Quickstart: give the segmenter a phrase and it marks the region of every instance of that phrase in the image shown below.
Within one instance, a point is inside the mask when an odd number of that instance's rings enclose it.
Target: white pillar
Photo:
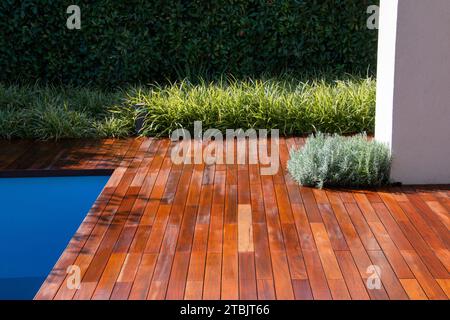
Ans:
[[[377,89],[376,123],[375,136],[377,140],[389,143],[393,155],[392,180],[406,184],[450,184],[450,0],[381,0],[379,32]]]

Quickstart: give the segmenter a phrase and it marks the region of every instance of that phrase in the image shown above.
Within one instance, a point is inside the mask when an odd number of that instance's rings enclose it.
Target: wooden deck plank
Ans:
[[[276,299],[273,281],[272,279],[259,279],[257,280],[258,300],[274,300]]]
[[[313,300],[313,296],[310,285],[308,280],[294,279],[293,280],[293,286],[295,298],[297,300]]]
[[[338,280],[343,279],[337,260],[327,233],[325,227],[322,223],[311,223],[311,227],[316,244],[319,254],[326,276],[328,280]]]
[[[448,279],[436,279],[436,280],[449,299],[450,299],[450,280]]]
[[[410,201],[417,211],[428,223],[435,232],[439,235],[446,245],[448,250],[450,247],[450,236],[448,230],[441,220],[437,219],[435,214],[429,206],[421,199],[419,195],[415,194],[414,191],[407,191],[407,196]]]
[[[301,250],[301,247],[299,242],[295,224],[283,223],[282,226],[283,233],[285,245],[290,271],[291,276],[292,280],[307,279],[307,273],[306,268]]]
[[[443,240],[439,234],[439,233],[435,232],[427,220],[422,217],[418,211],[412,204],[411,202],[407,201],[402,201],[404,202],[399,202],[399,204],[412,223],[421,235],[431,248],[435,250],[446,249],[447,247],[444,241],[446,237],[445,236]],[[448,263],[442,261],[445,265]]]
[[[343,234],[337,221],[333,211],[329,203],[321,203],[323,204],[318,204],[319,210],[321,214],[323,221],[328,233],[330,241],[334,250],[338,251],[343,250],[349,250]]]
[[[427,296],[416,279],[400,279],[401,284],[411,300],[428,300]]]
[[[238,249],[239,257],[238,255],[239,263],[239,297],[243,300],[257,300],[257,292],[256,273],[254,251],[254,240],[251,206],[250,204],[239,204],[238,207]],[[244,203],[248,200],[244,199]]]
[[[406,300],[408,297],[396,275],[393,271],[388,261],[384,255],[382,251],[369,251],[369,255],[373,263],[380,268],[381,275],[380,276],[383,285],[390,298],[394,300]]]
[[[111,296],[111,300],[124,300],[128,299],[133,283],[135,279],[142,256],[140,253],[128,253],[119,274],[112,293]]]
[[[262,280],[273,280],[273,274],[271,260],[271,256],[269,246],[269,242],[267,232],[267,225],[262,223],[254,223],[253,225],[255,253],[255,257],[256,273],[257,279]]]
[[[359,236],[357,231],[350,218],[347,212],[344,204],[336,191],[327,191],[328,198],[329,198],[334,212],[337,220],[345,237],[348,246],[362,277],[365,278],[367,277],[366,269],[372,264],[365,248]]]
[[[370,225],[385,255],[392,267],[398,278],[403,279],[410,279],[414,277],[410,270],[402,255],[389,236],[386,230],[381,222],[371,222]]]
[[[450,299],[450,237],[450,186],[414,186],[392,187],[379,190],[321,190],[298,186],[288,173],[286,165],[290,148],[297,148],[305,142],[303,138],[280,139],[280,170],[273,176],[262,176],[260,168],[267,166],[248,162],[258,151],[248,149],[252,141],[245,141],[247,156],[237,155],[238,145],[236,140],[223,150],[225,155],[233,149],[235,160],[240,159],[243,163],[213,165],[172,163],[171,154],[175,145],[166,139],[114,139],[32,143],[28,141],[0,142],[0,171],[80,169],[113,169],[114,173],[39,291],[35,299],[302,299]],[[66,270],[69,265],[78,265],[81,271],[81,283],[78,290],[69,289],[64,283],[69,279]],[[369,266],[379,266],[382,285],[378,290],[366,289]],[[186,157],[192,160],[196,154],[190,145]],[[270,145],[270,140],[262,140],[263,145]]]
[[[327,300],[331,299],[331,295],[320,259],[314,240],[314,239],[305,209],[302,205],[294,205],[293,203],[292,208],[299,239],[301,246],[306,269],[308,276],[312,292],[315,299]]]
[[[336,256],[338,260],[340,266],[350,294],[352,299],[359,300],[369,300],[370,298],[367,292],[365,283],[362,279],[354,262],[351,253],[348,251],[337,251]]]
[[[381,193],[381,197],[388,207],[394,218],[397,224],[421,258],[435,278],[450,278],[450,272],[443,266],[441,262],[434,253],[408,218],[404,211],[402,210],[399,202],[393,200],[393,195]],[[446,215],[443,211],[442,215]],[[402,200],[405,198],[399,198]]]
[[[120,273],[121,267],[126,257],[126,253],[113,253],[110,258],[99,280],[96,288],[91,299],[96,300],[105,300],[109,299],[111,295],[118,277]]]
[[[369,226],[356,203],[345,203],[345,207],[356,229],[363,244],[367,251],[374,250],[380,250],[380,247]]]
[[[417,253],[412,250],[402,250],[401,252],[411,269],[415,277],[427,295],[429,299],[434,300],[440,300],[448,298],[430,272],[421,260]]]
[[[219,300],[221,296],[221,284],[222,262],[222,253],[208,252],[206,262],[204,282],[199,282],[203,284],[203,298],[206,300]]]
[[[144,253],[141,258],[139,266],[136,272],[135,280],[134,280],[129,296],[129,300],[145,300],[147,296],[150,287],[151,281],[156,263],[157,259],[157,254],[148,254]]]
[[[238,237],[237,224],[225,224],[224,227],[223,243],[222,265],[221,298],[227,300],[237,300],[239,297],[238,274],[238,254],[237,245]]]

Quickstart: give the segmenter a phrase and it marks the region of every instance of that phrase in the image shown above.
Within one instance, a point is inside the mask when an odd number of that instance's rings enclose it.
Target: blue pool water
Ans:
[[[19,178],[0,178],[0,299],[32,299],[47,276],[97,198],[109,178],[108,176],[90,176],[84,177]]]

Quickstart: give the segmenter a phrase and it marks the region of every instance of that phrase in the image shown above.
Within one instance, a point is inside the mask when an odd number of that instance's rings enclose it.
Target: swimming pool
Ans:
[[[110,176],[85,176],[87,177],[0,178],[0,299],[32,299],[71,239],[108,180]]]

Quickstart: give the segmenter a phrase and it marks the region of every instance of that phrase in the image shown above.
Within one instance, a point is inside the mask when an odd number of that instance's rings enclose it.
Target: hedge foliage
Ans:
[[[378,2],[378,0],[219,0],[212,1],[196,0],[132,0],[128,1],[106,0],[1,0],[0,5],[0,82],[28,82],[88,84],[115,86],[126,83],[144,83],[166,79],[178,79],[194,75],[213,76],[220,74],[232,74],[238,77],[264,74],[275,75],[288,71],[300,74],[328,70],[341,73],[365,73],[374,69],[376,56],[376,42],[377,32],[366,28],[367,6]],[[73,3],[81,7],[81,30],[66,29],[67,7]]]

